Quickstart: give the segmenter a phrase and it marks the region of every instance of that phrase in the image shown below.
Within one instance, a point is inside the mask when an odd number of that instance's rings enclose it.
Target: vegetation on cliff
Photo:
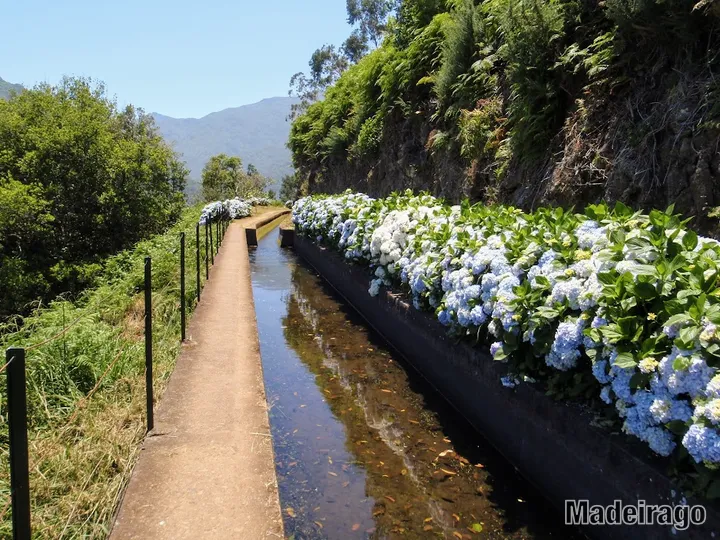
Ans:
[[[720,202],[716,185],[720,160],[716,147],[720,103],[715,73],[718,68],[718,11],[713,1],[697,3],[693,0],[608,0],[604,2],[568,0],[403,0],[388,20],[382,44],[348,67],[324,93],[324,99],[310,105],[293,123],[289,145],[307,191],[337,192],[349,187],[380,196],[402,188],[426,189],[455,201],[467,196],[474,200],[509,202],[528,208],[548,203],[569,205],[602,200],[619,200],[645,208],[675,202],[678,210],[697,217],[698,227],[709,228],[706,213]]]

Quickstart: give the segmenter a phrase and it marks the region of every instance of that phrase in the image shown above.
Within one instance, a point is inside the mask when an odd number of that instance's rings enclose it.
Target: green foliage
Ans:
[[[244,199],[255,196],[262,196],[270,181],[261,175],[253,165],[249,164],[246,172],[243,168],[241,159],[236,156],[229,156],[225,154],[218,154],[209,159],[202,172],[202,184],[203,196],[206,201],[224,200],[239,197]]]
[[[327,90],[323,101],[314,104],[293,123],[289,144],[295,165],[306,178],[320,178],[339,162],[375,154],[387,135],[409,142],[417,153],[427,148],[434,153],[441,151],[458,160],[463,157],[484,161],[481,167],[499,176],[513,163],[531,163],[548,158],[565,124],[579,110],[586,110],[587,95],[601,103],[628,86],[629,81],[641,81],[652,89],[672,78],[678,81],[678,93],[691,93],[674,66],[693,61],[707,81],[696,117],[705,117],[705,126],[716,126],[720,107],[714,81],[720,59],[717,54],[720,19],[715,3],[690,0],[610,0],[604,3],[559,0],[401,0],[382,44],[341,74]],[[660,134],[666,126],[651,125],[646,130]],[[492,116],[484,110],[488,103],[494,103]],[[492,138],[494,149],[484,148]]]
[[[487,155],[491,157],[500,146],[502,130],[499,126],[499,119],[502,114],[502,102],[497,98],[478,103],[479,107],[471,111],[462,109],[459,124],[459,140],[461,144],[460,154],[469,159],[476,159]]]
[[[492,90],[492,81],[485,74],[487,70],[484,61],[488,51],[484,46],[485,31],[481,8],[475,8],[473,0],[464,0],[452,14],[451,22],[447,26],[446,37],[442,45],[442,64],[437,74],[434,91],[441,103],[442,110],[457,112],[459,108],[472,106],[474,101],[488,95]],[[467,78],[469,73],[480,74],[480,78],[475,77],[469,85]]]
[[[0,99],[5,99],[9,98],[12,93],[20,92],[24,89],[22,85],[10,83],[0,78]]]
[[[283,177],[281,187],[278,196],[281,201],[294,201],[298,196],[299,184],[297,175],[293,174],[294,175],[287,175]]]
[[[96,261],[166,228],[177,219],[184,204],[185,169],[174,153],[157,133],[151,117],[131,106],[121,110],[106,95],[104,87],[82,79],[65,79],[57,86],[41,85],[0,102],[0,266],[4,284],[14,284],[0,291],[0,318],[23,310],[26,303],[61,292],[75,291],[92,282]]]
[[[563,104],[559,79],[555,71],[557,60],[563,49],[566,5],[560,0],[526,0],[514,1],[501,0],[492,2],[491,10],[499,22],[499,29],[504,41],[500,53],[507,65],[507,75],[512,91],[509,107],[511,134],[516,147],[524,156],[535,157],[543,147],[540,143],[549,139],[562,122]]]
[[[0,348],[36,346],[27,352],[28,432],[31,467],[30,476],[34,531],[39,531],[42,538],[105,538],[120,494],[133,467],[138,447],[144,436],[145,407],[143,337],[143,301],[144,257],[151,256],[153,273],[153,305],[154,385],[156,399],[160,399],[180,349],[179,270],[179,234],[185,231],[187,238],[194,238],[200,205],[186,209],[173,227],[105,260],[97,287],[87,289],[74,300],[58,298],[23,319],[0,324]],[[190,314],[195,307],[195,266],[189,263],[186,267],[187,304]],[[0,492],[9,493],[9,467],[4,459],[0,471]],[[0,537],[11,538],[11,512],[6,512],[0,520]],[[0,415],[6,416],[7,396],[3,387],[0,396]],[[7,430],[0,437],[0,450],[7,456],[8,447]],[[205,253],[201,250],[203,266]]]

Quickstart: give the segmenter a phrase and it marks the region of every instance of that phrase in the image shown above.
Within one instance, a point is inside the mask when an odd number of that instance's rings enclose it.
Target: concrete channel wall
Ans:
[[[282,209],[269,211],[255,218],[252,223],[245,226],[246,237],[248,246],[258,246],[258,230],[279,218],[290,213],[290,209]]]
[[[503,387],[499,378],[507,373],[504,364],[494,361],[484,350],[451,340],[442,326],[432,317],[411,307],[400,294],[385,291],[373,298],[368,293],[370,277],[361,267],[348,263],[339,255],[296,233],[293,247],[344,299],[416,369],[563,513],[566,499],[589,499],[591,504],[612,505],[615,499],[636,507],[642,499],[648,504],[678,504],[682,495],[662,471],[666,462],[656,459],[647,449],[624,436],[610,433],[593,425],[593,416],[576,404],[553,401],[541,390],[525,382],[514,389]],[[720,538],[720,519],[716,506],[705,505],[708,513],[706,525],[675,532],[668,526],[587,526],[583,531],[592,538],[631,539]],[[689,499],[688,504],[701,504]]]

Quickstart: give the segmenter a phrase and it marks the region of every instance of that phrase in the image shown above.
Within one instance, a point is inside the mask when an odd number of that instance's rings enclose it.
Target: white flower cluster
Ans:
[[[572,370],[595,378],[600,386],[600,400],[615,406],[625,432],[644,440],[654,452],[667,457],[680,442],[696,462],[720,464],[720,351],[720,331],[706,316],[678,316],[679,298],[696,303],[695,312],[707,311],[716,323],[720,317],[720,298],[705,293],[717,287],[720,264],[720,244],[712,239],[694,238],[676,225],[663,229],[662,220],[674,218],[621,212],[617,217],[604,206],[584,216],[543,209],[529,215],[510,207],[448,206],[428,195],[405,194],[376,199],[350,192],[336,196],[318,196],[301,199],[293,206],[293,219],[299,232],[340,251],[348,259],[368,266],[374,274],[368,293],[376,296],[383,286],[405,286],[416,308],[433,311],[443,325],[456,334],[487,337],[492,357],[503,362],[518,356],[527,357],[527,351],[540,360],[531,376],[545,377]],[[520,382],[515,374],[501,381],[509,388]],[[679,253],[683,253],[688,262],[675,265]],[[699,282],[706,292],[692,290]],[[663,275],[672,261],[671,274]]]
[[[212,202],[206,205],[201,212],[199,223],[202,225],[221,219],[237,219],[250,216],[252,211],[252,206],[250,202],[239,198],[229,199],[230,200]]]
[[[245,200],[252,206],[270,206],[273,201],[266,197],[251,197]]]

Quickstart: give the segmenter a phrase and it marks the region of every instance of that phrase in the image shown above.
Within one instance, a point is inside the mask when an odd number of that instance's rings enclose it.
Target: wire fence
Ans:
[[[11,347],[6,350],[5,364],[0,368],[0,374],[6,373],[8,438],[9,442],[10,487],[8,499],[0,510],[0,523],[10,509],[12,514],[12,534],[14,540],[31,540],[31,516],[29,474],[36,466],[31,467],[28,443],[27,354],[51,344],[62,338],[73,328],[86,318],[99,313],[99,308],[116,293],[111,293],[82,308],[82,313],[59,331],[42,341],[22,347]],[[146,419],[146,434],[154,428],[153,402],[153,352],[152,259],[146,256],[144,268],[144,316]],[[53,429],[59,432],[67,430],[72,426],[80,412],[101,387],[123,356],[131,352],[128,346],[121,346],[89,391],[75,403],[70,416],[62,425]],[[213,265],[230,222],[223,219],[204,224],[205,277],[206,282],[211,277],[208,254]],[[186,236],[183,231],[180,235],[179,265],[180,277],[180,341],[184,342],[186,338],[186,313],[187,309],[185,267]],[[201,273],[202,250],[200,228],[198,223],[195,230],[195,295],[200,302],[202,288]],[[65,533],[75,514],[77,505],[74,505],[66,521],[61,536]],[[39,464],[48,456],[44,455],[34,455],[33,464]],[[98,462],[82,488],[86,488],[99,466]]]

